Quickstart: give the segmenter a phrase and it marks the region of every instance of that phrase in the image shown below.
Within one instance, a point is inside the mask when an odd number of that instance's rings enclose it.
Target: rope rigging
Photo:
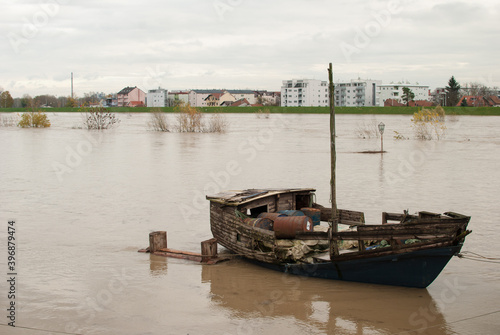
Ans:
[[[500,258],[487,257],[470,251],[464,251],[456,256],[460,258],[482,262],[500,264]]]

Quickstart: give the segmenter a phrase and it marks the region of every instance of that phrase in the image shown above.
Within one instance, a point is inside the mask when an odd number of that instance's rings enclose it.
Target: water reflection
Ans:
[[[256,319],[267,318],[286,320],[292,318],[294,323],[306,323],[312,332],[345,333],[363,334],[412,333],[427,333],[430,328],[433,334],[446,334],[446,322],[436,303],[426,290],[340,282],[287,275],[261,268],[241,260],[237,260],[214,266],[202,266],[202,282],[210,284],[211,302],[231,312],[231,318],[241,319],[253,325]]]
[[[150,272],[151,276],[163,276],[167,275],[168,265],[167,259],[166,257],[158,256],[152,254],[148,254],[150,257]]]
[[[380,155],[379,166],[379,181],[381,185],[381,187],[384,183],[385,178],[384,173],[384,154],[382,154]]]

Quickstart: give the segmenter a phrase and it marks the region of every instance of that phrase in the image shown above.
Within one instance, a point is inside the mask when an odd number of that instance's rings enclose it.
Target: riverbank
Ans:
[[[300,114],[329,114],[329,107],[290,107],[266,106],[264,107],[198,107],[202,112],[209,113],[213,113],[217,112],[222,113],[269,113]],[[343,107],[337,106],[335,110],[337,114],[352,114],[411,115],[417,111],[419,107]],[[492,116],[500,116],[500,107],[444,107],[445,111],[447,115],[463,115]],[[111,107],[110,111],[116,113],[147,113],[158,108],[138,107]],[[65,107],[61,108],[52,108],[42,109],[48,113],[55,112],[80,112],[80,108],[74,108]],[[24,108],[1,108],[0,112],[25,112]],[[168,113],[174,113],[174,107],[165,107],[160,109]]]

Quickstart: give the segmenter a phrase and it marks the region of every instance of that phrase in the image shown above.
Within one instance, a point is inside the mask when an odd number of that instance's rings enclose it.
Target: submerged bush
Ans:
[[[410,139],[397,131],[394,131],[395,134],[394,137],[395,140],[407,140]]]
[[[149,128],[155,131],[169,132],[170,131],[168,125],[166,114],[166,113],[161,110],[162,109],[156,108],[158,109],[153,109],[150,117],[150,121],[148,122]]]
[[[212,115],[209,120],[208,127],[206,130],[208,132],[215,132],[222,133],[226,132],[226,131],[228,127],[228,123],[224,115],[218,112],[213,114]]]
[[[18,126],[22,128],[30,128],[28,127],[41,128],[49,127],[52,125],[51,124],[46,114],[41,111],[34,108],[30,111],[28,111],[22,114],[21,117],[20,121],[18,122]]]
[[[182,102],[174,108],[174,112],[178,113],[177,117],[178,123],[177,128],[179,132],[203,132],[204,130],[203,118],[203,114],[196,108]]]
[[[101,107],[91,108],[83,107],[79,110],[83,113],[83,124],[84,128],[89,129],[93,129],[97,130],[108,129],[113,127],[119,124],[120,120],[116,117],[115,113],[111,113],[108,109]]]
[[[226,131],[228,126],[228,122],[223,114],[219,112],[213,113],[208,121],[208,125],[204,123],[204,114],[198,109],[182,102],[174,108],[174,112],[178,113],[177,118],[178,123],[176,127],[179,132],[217,132],[222,133]]]
[[[445,117],[445,113],[444,109],[440,106],[433,109],[429,109],[423,108],[416,113],[415,112],[411,120],[414,124],[412,126],[415,132],[415,138],[422,140],[431,140],[435,137],[438,140],[445,135],[446,127],[444,123]]]

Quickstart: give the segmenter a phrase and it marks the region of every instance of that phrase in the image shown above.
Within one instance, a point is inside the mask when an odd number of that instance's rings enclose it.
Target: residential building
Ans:
[[[466,96],[462,96],[456,106],[480,107],[488,106],[491,107],[499,107],[500,105],[500,98],[497,97],[499,96],[494,95],[486,96],[482,96],[464,95]]]
[[[167,100],[168,96],[168,91],[159,87],[158,89],[149,90],[147,94],[147,100],[146,98],[147,106],[148,107],[164,107],[168,106]]]
[[[189,92],[187,91],[168,91],[167,96],[168,106],[174,106],[179,104],[180,103],[188,104],[189,102]]]
[[[242,98],[234,102],[230,103],[229,107],[230,106],[235,107],[244,107],[251,106],[250,102],[245,98]]]
[[[232,94],[227,91],[224,91],[220,93],[213,93],[208,96],[205,100],[206,106],[211,107],[215,107],[225,105],[223,106],[231,105],[234,101],[235,103],[236,99]]]
[[[234,101],[241,99],[245,99],[251,104],[255,102],[255,92],[251,90],[227,90],[214,89],[210,90],[193,90],[189,91],[189,105],[196,107],[207,107],[209,102],[212,103],[214,102],[214,97],[209,100],[206,100],[209,95],[214,95],[221,94],[218,99],[224,102],[223,96],[228,93],[234,97]]]
[[[146,96],[145,92],[136,87],[127,87],[118,92],[117,97],[117,106],[119,107],[135,105],[140,105],[139,102],[145,105]]]
[[[495,107],[500,107],[500,97],[497,95],[492,95],[484,97],[484,98],[488,104],[488,106]]]
[[[443,87],[436,87],[431,93],[431,100],[435,103],[433,104],[444,106],[446,105],[446,89]]]
[[[316,106],[329,106],[328,87],[326,81],[311,79],[293,79],[291,80],[285,80],[282,82],[281,93],[281,106],[285,107]]]
[[[362,80],[358,78],[357,80],[352,80],[349,82],[341,82],[335,84],[335,105],[340,106],[358,107],[367,106],[379,106],[380,104],[377,94],[377,87],[383,83],[379,80]]]
[[[207,107],[214,107],[219,106],[219,99],[222,94],[223,93],[212,93],[207,96],[207,98],[205,98],[205,103]]]
[[[397,83],[399,84],[381,84],[377,86],[377,92],[379,105],[384,105],[385,101],[389,99],[393,99],[401,103],[405,103],[402,98],[403,94],[403,88],[407,87],[415,94],[414,101],[420,100],[431,101],[432,97],[430,93],[429,86],[425,85],[413,84],[406,83],[408,84]]]
[[[250,105],[256,103],[255,91],[253,90],[223,90],[226,92],[232,95],[235,99],[236,100],[240,100],[245,99]]]
[[[220,93],[220,90],[214,90],[216,89],[209,90],[205,89],[203,90],[190,90],[189,93],[189,104],[194,107],[206,107],[206,103],[208,103],[204,100],[210,95],[214,93]]]
[[[280,105],[281,97],[281,92],[277,92],[269,91],[263,90],[265,91],[255,91],[255,95],[256,103],[264,105],[278,106]]]
[[[117,107],[117,94],[109,94],[105,96],[105,97],[102,101],[102,105],[105,107]]]

